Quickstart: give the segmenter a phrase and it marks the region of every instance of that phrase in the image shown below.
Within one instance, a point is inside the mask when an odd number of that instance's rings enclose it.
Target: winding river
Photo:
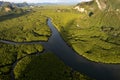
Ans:
[[[59,33],[52,23],[50,19],[48,19],[48,25],[52,31],[52,35],[48,41],[49,42],[42,43],[47,50],[52,52],[56,54],[54,55],[57,55],[64,63],[73,68],[73,69],[81,72],[88,75],[89,76],[98,80],[120,80],[120,65],[118,64],[119,65],[115,64],[107,64],[97,63],[90,61],[86,59],[81,56],[78,55],[73,49],[69,47],[61,37]]]
[[[62,60],[65,64],[69,66],[75,70],[79,71],[89,76],[90,77],[95,78],[97,80],[120,80],[120,64],[108,64],[98,63],[90,61],[83,57],[77,54],[73,49],[69,47],[61,37],[59,33],[52,23],[50,19],[49,18],[47,22],[48,24],[48,25],[50,28],[52,32],[52,34],[48,41],[49,42],[34,42],[22,43],[25,44],[31,44],[36,43],[43,44],[44,48],[45,46],[45,51],[50,51],[52,52]],[[14,42],[8,41],[0,40],[0,42],[1,42],[9,44],[23,44],[21,43]]]

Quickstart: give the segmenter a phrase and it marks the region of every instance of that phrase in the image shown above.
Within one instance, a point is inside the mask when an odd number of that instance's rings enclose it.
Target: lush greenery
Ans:
[[[5,40],[19,42],[26,42],[43,41],[47,41],[51,33],[49,28],[48,27],[46,23],[46,17],[42,16],[39,11],[32,11],[30,12],[25,12],[21,14],[12,14],[1,16],[0,17],[0,39]],[[13,45],[0,43],[0,74],[0,80],[10,80],[10,75],[9,75],[11,71],[13,63],[18,60],[28,55],[36,54],[43,51],[43,46],[40,44],[17,44]]]
[[[0,76],[1,74],[0,79],[4,80],[4,78],[8,75],[9,75],[11,69],[14,62],[26,56],[32,54],[30,55],[38,53],[43,51],[43,49],[42,45],[38,44],[23,44],[15,45],[11,45],[0,43],[1,48],[0,49]]]
[[[67,39],[71,46],[81,55],[82,55],[87,58],[93,61],[99,62],[110,63],[119,63],[120,61],[120,44],[120,26],[119,20],[120,20],[118,12],[110,11],[112,12],[99,12],[95,14],[91,17],[86,17],[84,14],[84,16],[80,18],[82,19],[78,19],[74,22],[79,26],[72,25],[75,26],[70,28],[67,36],[69,37]]]
[[[52,54],[48,53],[42,54],[40,55],[39,53],[43,51],[43,46],[40,44],[35,44],[35,41],[47,41],[49,37],[51,34],[51,32],[46,23],[47,16],[52,15],[50,16],[52,16],[54,12],[58,12],[57,15],[60,15],[59,10],[60,7],[60,11],[65,12],[66,12],[66,15],[69,15],[69,12],[73,17],[72,16],[71,21],[75,16],[75,18],[80,15],[78,13],[74,14],[74,11],[70,10],[70,8],[68,9],[63,9],[67,7],[65,6],[62,7],[58,6],[55,8],[51,7],[39,8],[38,7],[34,9],[34,10],[27,13],[26,12],[22,14],[16,14],[0,16],[0,37],[1,40],[6,40],[16,42],[22,42],[19,44],[13,44],[15,45],[9,44],[5,44],[1,42],[0,45],[1,46],[0,51],[0,80],[9,80],[11,79],[11,75],[10,74],[12,69],[13,69],[12,65],[17,61],[18,61],[17,66],[16,64],[14,69],[15,79],[18,80],[27,80],[25,79],[32,80],[38,80],[36,79],[45,80],[69,80],[91,80],[91,79],[84,75],[78,72],[73,70],[62,62],[55,56]],[[68,22],[66,21],[70,19],[69,18],[66,18],[66,20],[65,24]],[[21,43],[23,42],[30,42],[28,43]],[[31,42],[33,42],[32,44],[28,44]],[[63,18],[64,17],[64,13],[63,14]],[[48,14],[49,11],[49,15]]]
[[[49,10],[49,14],[47,14],[47,10],[41,13],[51,17],[53,22],[67,43],[79,54],[85,57],[90,60],[97,62],[110,63],[120,63],[120,43],[120,25],[119,20],[120,22],[120,18],[119,16],[120,12],[113,9],[114,10],[106,11],[102,11],[98,10],[94,12],[92,16],[89,16],[89,12],[88,14],[84,13],[80,13],[76,12],[73,10],[67,8],[63,9],[64,8],[60,9],[60,7],[58,12],[58,9],[52,8],[54,9]]]
[[[90,12],[90,10],[86,13],[81,13],[75,10],[73,10],[73,6],[47,6],[45,7],[35,7],[32,11],[30,10],[27,12],[22,13],[24,14],[16,14],[0,16],[0,40],[6,40],[16,42],[28,42],[43,41],[47,41],[49,37],[51,34],[51,32],[49,28],[46,23],[47,17],[49,17],[52,19],[53,23],[69,46],[70,46],[79,54],[90,60],[97,62],[110,63],[120,63],[120,22],[119,24],[120,18],[120,11],[113,8],[113,9],[103,11],[97,10],[96,9]],[[15,77],[16,80],[38,80],[36,79],[45,80],[89,80],[89,78],[83,75],[78,72],[73,70],[67,66],[52,54],[51,53],[47,53],[39,55],[34,55],[36,54],[43,51],[43,46],[40,44],[14,44],[16,45],[0,43],[0,80],[8,80],[11,78],[10,73],[12,68],[13,62],[14,64],[17,60],[19,61],[15,67],[14,71]],[[93,3],[89,4],[84,7],[88,8],[92,5],[97,5]],[[86,5],[86,4],[83,4],[83,6]],[[89,14],[92,13],[92,15]]]
[[[76,71],[74,71],[70,68],[67,66],[57,58],[57,57],[50,53],[44,53],[46,54],[42,54],[38,56],[28,56],[24,58],[20,61],[17,64],[14,70],[15,75],[15,79],[18,80],[91,80],[91,79],[83,75]]]
[[[1,35],[0,39],[7,40],[15,41],[19,42],[32,41],[38,41],[40,40],[47,41],[49,36],[50,36],[50,30],[47,25],[46,22],[46,17],[42,16],[41,15],[39,11],[37,12],[32,12],[17,18],[9,19],[9,16],[7,20],[0,22],[0,37]],[[12,16],[11,14],[10,16]]]

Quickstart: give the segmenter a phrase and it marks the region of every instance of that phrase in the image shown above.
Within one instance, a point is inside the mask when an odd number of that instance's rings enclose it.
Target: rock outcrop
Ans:
[[[107,1],[108,0],[95,0],[95,1],[97,4],[99,9],[101,10],[105,10],[107,7],[107,3],[106,5]]]
[[[87,9],[92,9],[90,8],[94,9],[93,8],[95,9],[96,7],[103,11],[106,10],[116,9],[116,10],[120,9],[120,0],[90,0],[92,1],[84,2],[80,3],[75,6],[74,9],[77,9],[78,11],[82,11],[79,9],[84,8],[85,10],[87,5],[88,6],[90,7],[87,7]],[[95,6],[95,4],[96,4],[96,5]],[[91,6],[92,6],[92,7],[91,8]],[[78,7],[79,7],[80,8],[78,8]]]
[[[90,10],[91,9],[93,8],[89,6],[92,5],[94,2],[95,1],[89,1],[87,2],[82,2],[77,4],[74,8],[75,9],[80,12],[83,13],[83,12],[87,13],[88,8],[88,6]]]

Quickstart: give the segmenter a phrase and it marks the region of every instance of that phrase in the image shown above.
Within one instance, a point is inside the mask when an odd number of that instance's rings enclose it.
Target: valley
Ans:
[[[99,10],[96,6],[98,5],[94,2],[90,3],[83,3],[75,5],[53,5],[39,6],[35,6],[31,9],[23,7],[23,10],[16,14],[16,12],[5,15],[0,15],[0,80],[57,80],[112,80],[119,80],[120,71],[120,22],[119,24],[120,19],[119,15],[120,13],[118,3],[115,3],[115,5],[109,4],[112,6],[107,9]],[[79,7],[83,7],[80,10],[83,9],[84,11],[80,13]],[[78,8],[75,8],[77,5]]]

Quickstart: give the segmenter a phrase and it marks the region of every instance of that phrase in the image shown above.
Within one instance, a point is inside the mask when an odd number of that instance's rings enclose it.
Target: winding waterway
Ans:
[[[73,69],[81,72],[88,75],[89,76],[98,80],[120,80],[120,64],[107,64],[97,63],[90,61],[86,59],[81,56],[78,55],[73,49],[69,47],[61,37],[59,33],[52,23],[50,19],[48,19],[48,25],[52,31],[52,35],[48,41],[49,42],[42,43],[47,50],[52,52],[58,56],[64,63],[73,68]]]
[[[43,45],[45,49],[45,51],[50,51],[52,52],[62,60],[65,64],[69,66],[75,70],[79,71],[89,76],[90,77],[95,78],[97,80],[120,80],[120,64],[108,64],[98,63],[90,61],[83,57],[77,54],[73,49],[69,47],[61,37],[59,33],[52,23],[50,19],[49,18],[47,22],[48,24],[48,25],[50,28],[52,32],[52,34],[48,41],[49,42],[32,42],[26,43],[24,42],[23,44],[32,44],[36,43],[43,44]],[[0,40],[0,42],[1,42],[9,44],[22,44],[22,43],[13,42],[9,41]]]

